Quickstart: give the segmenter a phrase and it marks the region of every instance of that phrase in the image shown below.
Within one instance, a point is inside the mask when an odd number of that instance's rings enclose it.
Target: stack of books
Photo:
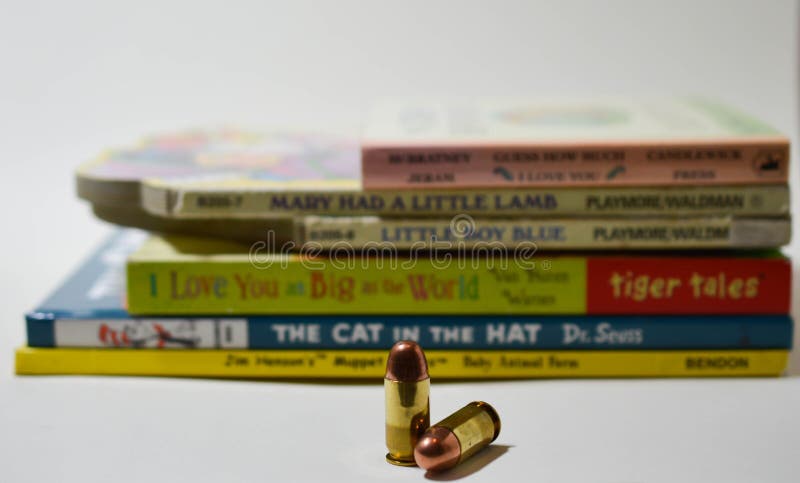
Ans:
[[[398,339],[416,339],[426,350],[433,378],[724,376],[778,375],[784,370],[792,339],[790,261],[776,249],[789,242],[788,139],[761,122],[721,104],[694,98],[674,99],[615,100],[393,102],[379,106],[370,118],[360,144],[313,134],[260,134],[231,129],[150,137],[132,148],[112,150],[78,170],[78,191],[100,218],[128,227],[113,236],[36,310],[27,315],[28,345],[17,352],[18,374],[81,374],[293,378],[375,378],[383,375],[387,349]]]

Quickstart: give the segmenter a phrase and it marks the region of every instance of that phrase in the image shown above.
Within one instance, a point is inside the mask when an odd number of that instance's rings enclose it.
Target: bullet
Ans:
[[[399,341],[392,348],[389,353],[384,381],[386,412],[386,444],[389,451],[386,456],[387,462],[401,466],[414,466],[414,446],[430,424],[429,405],[430,381],[426,358],[420,346],[412,341]]]
[[[477,401],[470,403],[428,429],[420,439],[415,448],[414,455],[416,463],[422,468],[431,471],[442,471],[455,466],[473,455],[496,439],[499,434],[501,425],[499,417],[495,409],[485,402]]]

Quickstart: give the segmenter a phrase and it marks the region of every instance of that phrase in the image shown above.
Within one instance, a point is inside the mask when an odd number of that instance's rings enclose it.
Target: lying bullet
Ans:
[[[421,468],[431,471],[442,471],[455,466],[473,455],[496,439],[499,434],[501,425],[497,412],[487,403],[478,401],[470,403],[427,430],[415,447],[414,454],[416,462]]]
[[[386,444],[389,451],[385,459],[392,464],[404,466],[414,466],[414,448],[421,436],[430,425],[429,402],[430,380],[425,356],[419,345],[412,341],[399,341],[392,348],[388,357],[384,381],[386,412]]]

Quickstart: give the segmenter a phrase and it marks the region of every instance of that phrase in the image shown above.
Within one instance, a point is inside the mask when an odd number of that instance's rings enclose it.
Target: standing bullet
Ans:
[[[428,429],[416,445],[414,453],[416,463],[424,469],[432,471],[441,471],[454,467],[488,445],[497,438],[500,430],[500,420],[495,409],[485,402],[472,402]]]
[[[386,444],[389,451],[386,456],[388,462],[396,465],[407,466],[414,466],[414,448],[421,436],[430,425],[429,404],[430,381],[427,363],[424,353],[418,344],[412,341],[399,341],[392,348],[389,353],[384,381],[386,412]]]

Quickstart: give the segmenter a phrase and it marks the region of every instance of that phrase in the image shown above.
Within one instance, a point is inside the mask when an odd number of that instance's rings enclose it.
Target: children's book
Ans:
[[[221,315],[209,317],[173,316],[133,317],[125,309],[125,259],[146,239],[143,233],[126,229],[114,234],[36,309],[26,316],[29,347],[136,349],[388,349],[396,340],[413,339],[427,349],[537,350],[764,349],[788,349],[792,339],[792,321],[787,315],[661,316],[414,316],[396,315],[382,316],[332,315],[242,316]]]
[[[686,252],[558,254],[537,253],[535,249],[484,249],[399,251],[388,249],[365,250],[294,251],[295,246],[265,241],[249,245],[176,236],[152,236],[127,259],[127,298],[129,312],[138,315],[208,315],[231,314],[262,315],[451,315],[659,315],[788,314],[791,295],[791,261],[777,252]]]
[[[464,214],[487,217],[540,216],[637,216],[763,215],[776,216],[788,214],[789,200],[788,187],[784,184],[734,185],[710,185],[574,187],[564,188],[553,184],[535,188],[510,184],[486,189],[452,189],[366,190],[362,188],[359,146],[353,141],[307,133],[260,133],[234,129],[179,132],[148,137],[137,145],[110,150],[80,167],[77,173],[78,195],[109,213],[110,208],[140,209],[161,218],[242,219],[284,218],[303,215],[370,215],[411,217]]]
[[[461,248],[484,249],[529,247],[541,251],[564,250],[672,250],[730,248],[775,248],[788,244],[791,238],[791,221],[787,218],[743,218],[724,216],[672,218],[634,217],[531,218],[474,218],[467,215],[457,215],[450,218],[343,217],[329,217],[309,216],[295,221],[295,233],[292,238],[298,245],[317,246],[329,249],[348,247],[359,249],[386,247],[404,250],[437,248],[457,250]]]
[[[357,378],[381,381],[385,371],[387,350],[323,350],[315,351],[293,350],[183,350],[162,351],[155,349],[131,350],[36,348],[19,348],[16,353],[16,373],[22,375],[66,375],[70,374],[238,378],[337,378],[344,379]],[[583,377],[673,377],[776,376],[782,373],[788,361],[788,350],[676,351],[505,351],[431,350],[426,352],[431,378],[438,379],[558,378]]]
[[[549,99],[418,100],[388,102],[378,107],[368,122],[362,145],[362,172],[364,189],[405,189],[587,186],[650,186],[752,184],[783,184],[788,180],[789,139],[763,122],[723,104],[703,99],[689,97],[662,99],[633,98]]]

